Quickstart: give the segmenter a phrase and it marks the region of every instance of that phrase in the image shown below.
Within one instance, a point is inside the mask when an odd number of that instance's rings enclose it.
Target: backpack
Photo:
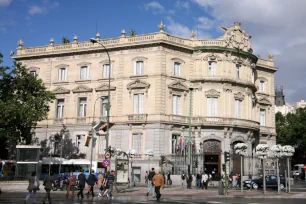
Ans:
[[[181,177],[182,180],[185,180],[185,176],[184,173]]]

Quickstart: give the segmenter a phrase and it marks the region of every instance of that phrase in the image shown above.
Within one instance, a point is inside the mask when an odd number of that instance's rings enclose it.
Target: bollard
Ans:
[[[219,195],[224,195],[223,183],[220,179],[219,184]]]

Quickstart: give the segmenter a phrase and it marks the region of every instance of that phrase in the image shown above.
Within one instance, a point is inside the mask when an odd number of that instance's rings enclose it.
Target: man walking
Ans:
[[[156,196],[155,193],[153,179],[154,175],[155,177],[155,172],[153,167],[148,176],[149,183],[148,181],[148,189],[147,196],[149,196],[149,194],[153,189],[153,198]]]
[[[89,196],[90,191],[92,195],[92,199],[94,196],[94,185],[96,184],[97,180],[96,176],[94,175],[94,171],[91,171],[91,172],[88,178],[87,182],[90,187],[90,190],[87,194],[87,199]]]
[[[77,195],[79,199],[80,195],[82,199],[84,198],[83,191],[85,187],[86,178],[83,172],[83,170],[81,170],[80,174],[78,176],[79,187],[79,191]]]
[[[112,170],[112,174],[111,172],[107,178],[107,181],[109,186],[108,193],[108,199],[111,200],[112,200],[112,196],[113,186],[115,181],[115,177],[113,173],[114,173]]]
[[[164,188],[164,182],[165,184],[164,177],[164,176],[160,174],[159,170],[157,170],[155,176],[153,178],[153,183],[155,187],[156,198],[158,202],[159,201],[161,196],[160,191],[161,188]]]
[[[51,203],[51,199],[50,192],[51,194],[52,185],[56,184],[55,183],[56,178],[54,177],[52,172],[51,171],[50,176],[48,176],[45,178],[44,183],[46,194],[42,201],[43,204],[45,204],[45,202],[48,198],[49,203]]]
[[[172,185],[171,175],[170,171],[168,171],[167,176],[167,185]]]
[[[203,188],[207,189],[208,183],[208,176],[206,172],[204,172],[201,179],[202,181],[202,189],[205,189]]]
[[[184,188],[185,184],[184,185],[186,178],[186,176],[184,172],[182,172],[181,178],[182,188]]]

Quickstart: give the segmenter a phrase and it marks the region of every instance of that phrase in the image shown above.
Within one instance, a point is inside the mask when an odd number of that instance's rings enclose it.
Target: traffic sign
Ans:
[[[106,152],[105,155],[105,159],[109,159],[111,156],[110,152]]]
[[[107,159],[105,159],[102,163],[102,164],[104,167],[108,167],[110,165],[110,161]]]

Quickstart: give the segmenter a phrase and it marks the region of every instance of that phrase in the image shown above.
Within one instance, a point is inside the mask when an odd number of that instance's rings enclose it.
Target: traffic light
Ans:
[[[224,153],[224,160],[225,162],[229,162],[230,160],[230,153],[226,151]]]
[[[226,172],[226,165],[224,164],[222,164],[222,168],[223,172]]]
[[[85,144],[86,147],[88,147],[92,137],[91,136],[87,136]]]

